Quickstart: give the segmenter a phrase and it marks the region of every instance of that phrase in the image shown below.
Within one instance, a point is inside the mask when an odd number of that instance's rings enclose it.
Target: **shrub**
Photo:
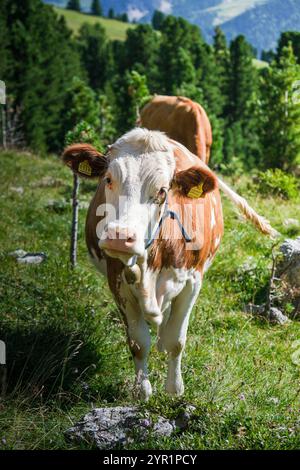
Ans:
[[[297,197],[299,193],[299,185],[297,180],[294,176],[283,171],[279,169],[270,169],[264,172],[259,172],[255,179],[261,193],[266,194],[270,194],[279,196],[284,199],[293,199]]]
[[[67,132],[65,139],[65,145],[69,145],[80,142],[83,143],[88,143],[96,147],[99,151],[103,151],[103,147],[100,141],[99,136],[93,127],[85,121],[80,121],[71,131]]]

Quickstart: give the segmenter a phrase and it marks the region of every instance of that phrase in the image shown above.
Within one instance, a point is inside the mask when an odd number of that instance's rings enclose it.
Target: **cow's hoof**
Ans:
[[[152,394],[152,387],[150,382],[148,379],[144,379],[138,386],[139,387],[138,394],[139,399],[143,400],[144,401],[148,401]]]
[[[182,380],[180,381],[174,383],[174,382],[167,381],[166,384],[165,389],[168,394],[175,396],[179,396],[184,394],[184,385]]]

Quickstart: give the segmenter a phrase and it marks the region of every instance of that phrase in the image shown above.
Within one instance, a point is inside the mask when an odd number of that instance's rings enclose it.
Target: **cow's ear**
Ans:
[[[78,143],[79,144],[74,144],[66,148],[62,156],[63,162],[69,167],[77,174],[82,177],[89,178],[98,178],[104,175],[106,171],[108,166],[108,162],[106,157],[95,149],[94,147],[88,144]]]
[[[185,196],[193,199],[203,197],[208,193],[217,188],[218,182],[217,178],[214,174],[210,169],[205,167],[201,168],[195,166],[185,170],[177,172],[174,177],[172,184],[172,188],[176,191],[178,191]]]

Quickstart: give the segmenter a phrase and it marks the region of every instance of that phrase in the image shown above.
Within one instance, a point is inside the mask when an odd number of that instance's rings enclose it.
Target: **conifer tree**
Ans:
[[[6,22],[6,12],[7,4],[8,0],[3,0],[0,4],[0,69],[1,73],[0,80],[4,80],[6,73],[9,61],[9,45],[8,43],[9,33]]]
[[[116,76],[113,85],[117,111],[116,112],[116,125],[118,133],[122,133],[127,131],[135,125],[139,110],[150,98],[150,93],[147,84],[147,78],[135,71],[127,72],[123,75]]]
[[[165,14],[162,12],[158,10],[154,10],[154,11],[151,22],[152,24],[153,29],[158,30],[160,30],[165,17]]]
[[[142,75],[146,75],[149,88],[153,91],[158,88],[159,72],[157,64],[157,60],[159,45],[159,39],[158,34],[150,25],[142,24],[135,27],[137,28],[128,29],[126,39],[124,45],[125,57],[122,66],[124,73],[126,69],[135,70]]]
[[[299,88],[300,66],[296,62],[291,43],[283,48],[280,57],[279,63],[273,62],[264,75],[263,80],[261,97],[262,103],[261,144],[263,149],[262,156],[264,163],[267,167],[278,167],[284,169],[294,168],[300,165],[300,119]]]
[[[251,167],[258,158],[259,154],[259,141],[257,133],[257,118],[256,120],[257,106],[258,74],[253,65],[253,52],[252,48],[247,42],[243,36],[239,36],[230,43],[230,67],[228,85],[228,105],[226,106],[224,115],[225,121],[224,153],[228,163],[232,157],[238,159],[243,163],[245,167]],[[233,142],[233,154],[232,150],[230,142]]]
[[[7,2],[6,15],[6,25],[9,32],[9,45],[10,65],[5,77],[8,93],[12,94],[14,109],[21,109],[22,128],[27,145],[39,150],[54,150],[61,149],[63,142],[63,121],[64,117],[63,108],[65,94],[74,74],[81,75],[79,58],[69,31],[63,18],[58,18],[51,6],[43,4],[40,0],[28,0],[21,2],[13,0]],[[23,39],[26,31],[26,41]]]
[[[222,115],[224,106],[225,98],[221,91],[220,82],[216,60],[214,54],[213,48],[207,44],[203,44],[201,48],[201,54],[199,62],[197,85],[200,86],[203,91],[204,102],[205,102],[207,108],[207,112],[216,116],[217,117]]]
[[[99,118],[100,112],[98,100],[96,99],[96,95],[92,89],[86,85],[84,81],[78,77],[74,77],[66,93],[65,107],[67,130],[73,129],[80,121],[84,121],[96,129],[99,125]]]
[[[257,79],[256,72],[253,66],[252,60],[253,58],[251,46],[247,42],[244,37],[240,35],[236,39],[231,42],[230,49],[230,62],[231,60],[229,86],[230,114],[233,121],[243,120],[245,116],[246,105],[247,101],[251,99],[251,95],[257,86]]]
[[[115,15],[114,8],[110,7],[112,8],[109,8],[108,13],[108,18],[113,19],[115,18]]]
[[[160,75],[160,89],[167,94],[171,94],[176,93],[176,89],[181,86],[184,82],[194,82],[196,78],[194,59],[192,49],[194,46],[193,41],[193,37],[195,30],[187,21],[182,18],[176,18],[172,16],[167,16],[163,22],[161,28],[162,36],[158,59]]]
[[[216,27],[213,42],[214,55],[216,67],[216,74],[219,87],[221,94],[223,112],[223,116],[226,111],[224,108],[228,105],[229,81],[230,69],[230,53],[227,44],[225,35],[219,27]]]
[[[67,9],[68,9],[80,12],[81,10],[80,0],[69,0],[67,4]]]
[[[290,42],[292,46],[296,58],[298,63],[300,63],[300,32],[296,31],[287,31],[289,32],[284,32],[282,33],[278,42],[277,52],[276,56],[278,63],[280,60],[280,58],[283,52],[283,49],[289,45]]]
[[[97,16],[102,16],[103,14],[102,6],[100,0],[92,0],[91,7],[91,14]]]
[[[100,24],[90,24],[84,23],[80,29],[78,39],[78,49],[80,53],[81,61],[82,65],[88,76],[89,85],[95,90],[103,89],[106,82],[112,74],[113,70],[113,57],[111,44],[108,40],[105,30]]]

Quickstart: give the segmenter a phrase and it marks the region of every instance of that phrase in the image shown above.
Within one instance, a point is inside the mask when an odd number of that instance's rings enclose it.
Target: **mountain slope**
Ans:
[[[154,9],[159,9],[165,13],[177,16],[182,16],[193,23],[198,24],[207,39],[211,38],[215,25],[221,25],[229,40],[239,34],[244,34],[247,38],[258,50],[274,48],[281,32],[288,30],[300,30],[300,0],[101,0],[105,14],[111,6],[117,14],[127,11],[130,21],[150,21]],[[91,0],[81,0],[82,11],[89,11]],[[67,0],[49,0],[45,2],[62,6],[66,6]]]
[[[76,34],[84,22],[91,24],[99,23],[103,26],[109,39],[114,40],[125,40],[127,28],[134,28],[134,25],[111,19],[99,17],[98,16],[88,15],[73,11],[65,9],[55,7],[55,11],[60,15],[64,16],[66,20],[68,27]]]
[[[253,45],[260,51],[263,49],[274,49],[281,31],[300,30],[300,0],[272,0],[267,3],[256,7],[233,19],[222,24],[222,28],[229,40],[242,32]]]

